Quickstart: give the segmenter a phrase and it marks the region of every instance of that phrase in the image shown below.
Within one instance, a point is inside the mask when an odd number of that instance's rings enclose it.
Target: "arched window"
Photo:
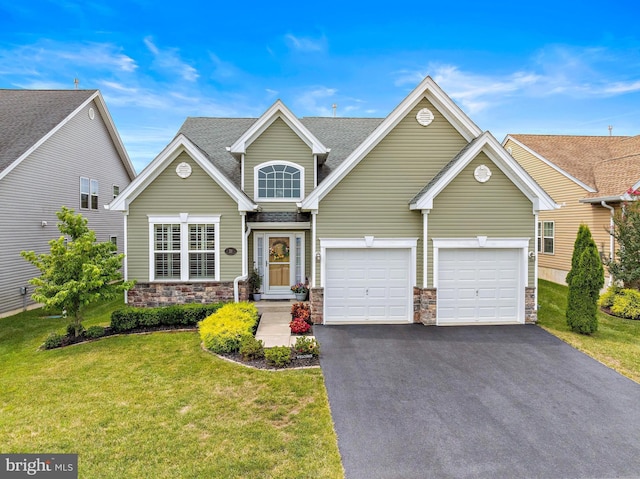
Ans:
[[[272,162],[256,167],[256,199],[279,200],[296,200],[303,198],[303,169],[292,163],[286,162]]]

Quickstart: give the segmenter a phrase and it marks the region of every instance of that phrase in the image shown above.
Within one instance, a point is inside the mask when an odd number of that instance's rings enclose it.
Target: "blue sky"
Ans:
[[[297,116],[328,116],[335,102],[338,116],[386,116],[428,73],[478,125],[502,140],[507,133],[606,135],[611,124],[614,136],[640,134],[640,6],[634,1],[442,2],[275,2],[217,2],[140,0],[99,2],[94,0],[0,1],[0,88],[74,88],[73,79],[80,78],[80,88],[100,89],[138,173],[171,140],[187,116],[259,116],[279,97]]]

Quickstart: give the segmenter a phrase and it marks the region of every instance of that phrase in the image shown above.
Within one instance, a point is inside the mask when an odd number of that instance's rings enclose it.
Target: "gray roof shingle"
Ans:
[[[239,187],[241,183],[241,175],[239,162],[225,149],[231,146],[258,118],[217,118],[189,117],[185,121],[177,134],[183,134],[203,151],[217,168],[218,168]],[[383,120],[382,118],[358,118],[306,117],[300,119],[301,123],[327,147],[331,149],[326,161],[318,170],[318,181],[320,182],[340,164],[368,137]]]
[[[4,170],[73,112],[77,108],[98,90],[16,90],[0,89],[0,173]]]

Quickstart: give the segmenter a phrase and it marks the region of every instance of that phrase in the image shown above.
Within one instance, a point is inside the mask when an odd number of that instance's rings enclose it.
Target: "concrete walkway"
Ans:
[[[291,308],[293,304],[299,302],[292,300],[263,300],[254,303],[262,316],[256,334],[256,338],[263,341],[264,347],[285,346],[294,345],[296,338],[291,336],[289,324],[291,321]]]

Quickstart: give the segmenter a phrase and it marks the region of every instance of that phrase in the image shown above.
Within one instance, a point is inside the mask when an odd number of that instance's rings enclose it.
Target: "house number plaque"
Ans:
[[[232,256],[236,254],[237,254],[237,249],[232,247],[230,247],[225,249],[225,254]]]

